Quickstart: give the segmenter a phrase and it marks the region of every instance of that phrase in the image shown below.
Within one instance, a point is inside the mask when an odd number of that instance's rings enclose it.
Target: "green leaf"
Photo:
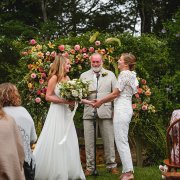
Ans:
[[[115,42],[118,43],[119,46],[121,46],[121,42],[120,39],[112,37],[111,38],[107,38],[105,41],[106,44],[111,44]]]

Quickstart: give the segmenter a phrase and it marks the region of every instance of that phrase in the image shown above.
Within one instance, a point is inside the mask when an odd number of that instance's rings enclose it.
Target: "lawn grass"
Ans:
[[[134,174],[135,180],[159,180],[163,179],[161,177],[161,173],[158,168],[158,166],[151,166],[147,167],[134,167]],[[98,166],[97,169],[99,175],[97,176],[91,176],[87,177],[87,180],[118,180],[118,179],[120,175],[113,175],[108,172],[107,171],[104,166]],[[121,167],[119,168],[120,170],[121,172]]]

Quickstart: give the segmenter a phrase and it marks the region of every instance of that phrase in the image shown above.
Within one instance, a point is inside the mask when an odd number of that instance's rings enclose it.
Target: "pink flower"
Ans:
[[[38,68],[39,72],[44,72],[44,69],[41,67]]]
[[[74,48],[77,52],[78,51],[80,50],[80,45],[75,45]]]
[[[52,53],[51,51],[51,56],[54,57],[56,56],[56,52],[54,50]]]
[[[37,90],[36,94],[39,95],[41,94],[41,90]]]
[[[136,109],[137,105],[136,104],[132,104],[132,108],[135,109]]]
[[[46,53],[46,56],[49,56],[50,54],[50,52],[48,50]]]
[[[30,42],[31,45],[35,45],[37,43],[35,39],[31,39]]]
[[[100,46],[101,42],[99,41],[95,41],[95,45],[98,46]]]
[[[137,98],[139,98],[140,97],[138,93],[136,93],[135,96]]]
[[[40,103],[41,102],[41,98],[37,97],[35,100],[36,103]]]
[[[138,88],[138,93],[141,94],[142,94],[143,90],[142,88]]]
[[[41,76],[45,78],[46,77],[46,73],[41,73]]]
[[[142,108],[143,112],[144,111],[148,109],[148,105],[143,105]]]
[[[146,84],[146,80],[144,79],[141,80],[142,84]]]
[[[65,46],[64,45],[60,45],[59,44],[58,49],[63,52],[65,50]]]
[[[83,54],[83,58],[88,58],[89,57],[88,54],[84,53]]]
[[[94,47],[90,47],[89,50],[89,52],[93,53],[94,51]]]
[[[41,78],[39,81],[40,84],[43,84],[44,82],[43,78],[42,80]]]
[[[83,47],[85,48],[82,48],[82,52],[86,53],[87,52],[87,48]]]
[[[79,61],[76,57],[75,62],[76,63],[80,62]]]
[[[41,91],[43,92],[41,93],[46,93],[47,89],[45,88],[44,87]]]
[[[32,73],[31,76],[31,78],[35,79],[36,78],[36,74],[34,73]]]
[[[69,56],[68,52],[66,52],[62,54],[64,57],[68,58]]]

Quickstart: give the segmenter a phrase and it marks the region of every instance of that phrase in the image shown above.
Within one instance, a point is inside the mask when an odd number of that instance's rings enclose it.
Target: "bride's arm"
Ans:
[[[56,96],[55,92],[54,92],[56,84],[57,84],[57,77],[58,76],[54,75],[49,79],[48,84],[46,95],[46,101],[51,102],[57,103],[72,104],[73,106],[74,102],[72,101],[68,101],[58,97],[59,96]]]

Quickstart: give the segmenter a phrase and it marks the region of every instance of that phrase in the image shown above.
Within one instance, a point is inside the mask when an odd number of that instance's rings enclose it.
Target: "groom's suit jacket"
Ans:
[[[102,68],[99,74],[100,74],[98,79],[97,98],[98,99],[103,97],[112,92],[116,85],[117,81],[117,80],[114,73],[110,71],[103,68]],[[90,84],[89,91],[92,92],[89,96],[88,99],[91,100],[96,98],[96,92],[97,80],[96,76],[92,70],[91,69],[81,74],[80,78],[87,81],[90,81]],[[113,102],[108,102],[97,108],[98,117],[102,119],[110,119],[112,118],[113,110]],[[94,108],[92,106],[85,104],[84,108],[83,119],[93,119],[94,114],[93,112]]]

